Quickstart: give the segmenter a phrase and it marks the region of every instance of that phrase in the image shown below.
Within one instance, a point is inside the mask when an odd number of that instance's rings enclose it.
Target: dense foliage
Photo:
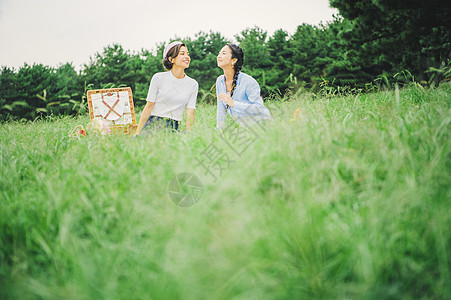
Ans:
[[[355,63],[363,66],[366,73],[372,76],[376,74],[390,73],[405,69],[408,70],[420,80],[439,82],[441,78],[435,74],[427,74],[431,67],[435,69],[443,68],[451,57],[451,8],[449,1],[439,0],[422,1],[418,0],[407,1],[401,0],[330,0],[331,6],[337,8],[342,16],[350,22],[348,28],[342,31],[342,39],[346,42],[347,50],[355,58]]]
[[[275,94],[283,96],[290,87],[304,85],[316,90],[324,84],[334,88],[346,86],[362,88],[369,83],[388,85],[393,81],[418,81],[428,85],[436,85],[450,77],[451,37],[449,26],[451,19],[450,7],[443,1],[406,1],[330,0],[331,6],[338,8],[341,16],[336,16],[330,23],[317,25],[301,24],[292,35],[281,29],[270,36],[259,27],[247,28],[234,37],[245,51],[245,62],[243,71],[255,77],[261,85],[263,97]],[[128,51],[118,44],[108,45],[100,52],[94,54],[89,63],[84,65],[78,73],[70,62],[55,68],[38,64],[30,66],[26,64],[17,71],[5,66],[0,69],[0,109],[3,119],[11,117],[32,119],[42,114],[76,114],[85,108],[85,92],[87,88],[102,88],[116,86],[131,86],[136,104],[141,105],[146,97],[150,80],[154,73],[164,70],[161,61],[164,42],[152,50],[143,49],[138,52]],[[216,54],[228,40],[216,32],[200,32],[193,37],[180,38],[188,45],[193,60],[187,73],[201,84],[198,102],[214,102],[214,82],[221,71],[216,65]]]

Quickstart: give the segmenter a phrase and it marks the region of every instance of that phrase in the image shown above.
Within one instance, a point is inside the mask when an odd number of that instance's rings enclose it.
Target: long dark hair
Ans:
[[[232,59],[234,58],[238,59],[234,65],[234,71],[235,71],[232,84],[231,94],[230,96],[232,97],[234,92],[236,88],[236,82],[240,71],[241,71],[244,61],[244,54],[242,49],[238,46],[234,44],[228,43],[227,46],[231,49],[232,55]]]

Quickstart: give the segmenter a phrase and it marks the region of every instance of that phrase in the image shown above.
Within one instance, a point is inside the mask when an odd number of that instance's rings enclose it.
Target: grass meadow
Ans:
[[[0,299],[451,299],[451,84],[443,84],[439,88],[429,89],[413,86],[394,91],[347,95],[316,95],[301,90],[286,99],[266,101],[275,121],[243,131],[236,127],[223,134],[215,130],[216,106],[198,105],[195,127],[190,133],[161,133],[134,139],[129,136],[89,134],[81,139],[68,137],[70,132],[77,124],[87,125],[90,117],[54,117],[32,122],[5,122],[0,127]],[[176,206],[169,196],[168,188],[172,180],[180,173],[194,174],[202,183],[201,198],[191,207]],[[301,108],[301,116],[290,121],[296,108]]]

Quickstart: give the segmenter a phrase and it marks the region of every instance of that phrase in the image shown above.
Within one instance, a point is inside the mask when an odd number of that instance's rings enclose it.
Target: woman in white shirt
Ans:
[[[143,129],[155,127],[165,127],[175,131],[179,131],[179,124],[182,119],[185,108],[187,109],[186,130],[190,130],[194,123],[194,119],[198,89],[198,82],[185,74],[185,69],[188,68],[191,60],[186,45],[180,41],[176,41],[169,44],[165,47],[163,55],[163,65],[168,71],[154,74],[151,81],[147,98],[147,103],[141,115],[140,120],[135,135],[139,135]]]

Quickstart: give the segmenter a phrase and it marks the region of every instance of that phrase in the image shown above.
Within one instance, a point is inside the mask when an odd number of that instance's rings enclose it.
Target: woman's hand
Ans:
[[[227,104],[231,107],[235,106],[234,105],[234,100],[230,97],[231,96],[225,93],[223,93],[218,96],[218,100],[225,102]]]

